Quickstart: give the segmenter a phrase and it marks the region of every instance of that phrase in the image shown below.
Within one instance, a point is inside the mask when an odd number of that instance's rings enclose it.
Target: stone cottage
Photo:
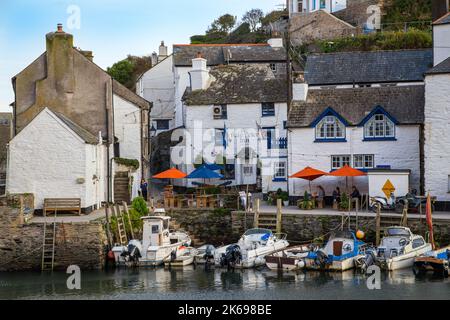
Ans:
[[[149,177],[149,150],[148,127],[150,103],[127,89],[112,78],[93,62],[92,52],[79,50],[73,46],[73,36],[62,31],[62,25],[58,25],[58,31],[46,34],[46,51],[12,79],[15,96],[12,146],[22,146],[10,150],[10,159],[21,159],[21,164],[27,168],[20,168],[10,162],[7,181],[7,191],[11,193],[34,193],[37,200],[36,208],[42,208],[43,199],[55,197],[78,198],[80,193],[94,192],[96,196],[88,195],[82,207],[87,211],[96,207],[103,201],[128,201],[137,194],[141,177]],[[23,141],[28,138],[30,144],[37,139],[32,136],[33,128],[39,126],[42,132],[47,131],[50,127],[61,132],[61,122],[72,124],[72,132],[81,129],[92,137],[101,137],[101,142],[104,147],[104,155],[97,154],[90,165],[99,167],[98,174],[93,175],[86,167],[85,175],[57,161],[68,161],[65,157],[59,160],[54,156],[60,154],[61,141],[57,135],[49,135],[38,141],[43,152],[38,152],[39,158],[28,153],[32,148]],[[79,139],[74,141],[72,156],[79,159],[83,157]],[[104,181],[103,186],[93,187],[97,180]],[[73,189],[84,189],[75,195]],[[65,185],[61,184],[61,179],[68,179]],[[26,181],[22,173],[27,172]],[[28,126],[32,127],[21,135]],[[53,121],[43,121],[52,117]],[[71,184],[71,188],[67,188],[67,183]]]
[[[400,50],[398,51],[352,52],[313,55],[308,58],[304,75],[300,75],[293,85],[294,98],[288,115],[289,167],[289,176],[309,165],[327,172],[349,165],[362,170],[380,169],[393,170],[410,170],[410,188],[419,191],[423,181],[421,174],[423,165],[423,152],[421,147],[423,139],[424,75],[432,62],[432,50]],[[297,179],[289,179],[289,191],[291,196],[302,196],[305,190],[309,190],[308,182]],[[338,184],[342,191],[345,187],[345,179],[338,180],[326,177],[317,182],[323,186],[329,196]],[[361,192],[367,192],[367,178],[356,178],[350,182],[358,186]]]

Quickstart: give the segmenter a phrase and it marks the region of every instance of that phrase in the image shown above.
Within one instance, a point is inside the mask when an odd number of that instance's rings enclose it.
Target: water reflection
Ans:
[[[322,298],[335,299],[388,299],[392,298],[443,299],[450,299],[450,283],[448,279],[437,279],[430,276],[417,279],[411,270],[403,270],[381,274],[382,290],[372,291],[367,289],[365,276],[351,270],[343,273],[325,272],[277,272],[266,269],[258,270],[240,270],[230,271],[219,269],[205,270],[201,267],[196,269],[193,266],[181,269],[124,269],[82,273],[82,291],[69,291],[66,286],[67,275],[63,273],[46,274],[32,273],[0,273],[0,299],[26,298],[31,299],[62,299],[66,298],[85,299],[275,299],[318,299]]]

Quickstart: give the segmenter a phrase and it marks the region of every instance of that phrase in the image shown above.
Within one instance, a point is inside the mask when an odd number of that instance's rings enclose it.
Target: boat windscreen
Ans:
[[[252,229],[250,229],[245,232],[244,235],[249,236],[247,235],[262,234],[272,234],[272,231],[268,229],[256,228]]]
[[[396,236],[409,237],[410,235],[410,234],[407,229],[401,228],[389,228],[386,230],[386,234],[389,236]]]
[[[347,230],[342,230],[344,231],[336,231],[331,233],[329,239],[338,238],[350,239],[354,239],[353,233],[352,232]]]

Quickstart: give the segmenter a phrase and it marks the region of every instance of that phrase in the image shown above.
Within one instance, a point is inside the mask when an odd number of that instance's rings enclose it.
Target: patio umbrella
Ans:
[[[222,165],[214,164],[204,164],[203,166],[210,170],[215,171],[224,169]]]
[[[165,171],[153,176],[152,178],[157,179],[170,179],[170,184],[172,184],[172,179],[181,179],[186,178],[187,174],[175,168],[171,168],[171,169]]]
[[[185,178],[190,179],[216,179],[223,178],[223,175],[216,172],[210,169],[205,165],[203,165],[192,172]]]
[[[367,174],[359,170],[353,168],[347,165],[345,165],[345,166],[339,169],[328,174],[328,176],[342,177],[346,177],[346,186],[348,192],[348,177],[366,176],[365,175]]]
[[[307,167],[302,170],[296,173],[289,178],[298,178],[306,180],[310,181],[309,182],[310,192],[312,195],[311,181],[312,181],[322,176],[327,175],[327,173],[323,171],[309,167]]]

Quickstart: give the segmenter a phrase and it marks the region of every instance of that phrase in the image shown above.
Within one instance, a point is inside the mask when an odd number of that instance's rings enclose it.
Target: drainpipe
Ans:
[[[112,140],[111,138],[110,121],[110,117],[112,113],[110,109],[114,109],[113,90],[113,79],[114,78],[110,77],[111,103],[111,108],[108,108],[108,103],[105,104],[106,118],[107,143],[107,156],[106,160],[107,168],[107,199],[108,203],[112,203],[112,191],[111,193],[112,185],[112,180],[111,182],[112,176],[111,170],[112,168],[112,161],[113,157],[112,156],[110,160],[110,145]]]

